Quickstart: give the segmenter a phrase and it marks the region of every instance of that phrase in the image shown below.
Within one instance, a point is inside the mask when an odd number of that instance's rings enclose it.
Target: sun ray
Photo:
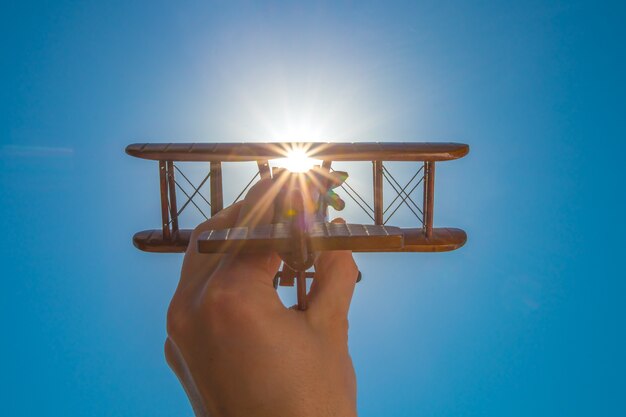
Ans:
[[[287,169],[291,172],[297,172],[301,173],[306,172],[313,168],[313,167],[321,165],[322,160],[310,158],[307,152],[307,148],[303,146],[292,146],[291,149],[286,149],[286,156],[283,158],[279,158],[269,161],[275,166]]]

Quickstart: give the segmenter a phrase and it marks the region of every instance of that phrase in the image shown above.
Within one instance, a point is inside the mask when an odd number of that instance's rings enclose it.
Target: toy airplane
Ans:
[[[469,145],[453,143],[191,143],[151,144],[130,144],[125,150],[130,156],[159,161],[162,223],[160,229],[142,231],[134,235],[133,242],[137,248],[150,252],[183,252],[188,245],[192,229],[179,229],[178,219],[182,211],[191,203],[205,215],[194,201],[194,197],[200,197],[211,206],[211,216],[223,209],[222,176],[222,163],[253,161],[258,164],[258,171],[241,196],[257,177],[270,178],[281,187],[276,202],[274,223],[251,228],[243,227],[208,231],[201,234],[197,243],[200,253],[247,253],[276,251],[283,261],[283,268],[276,274],[275,285],[290,286],[297,281],[298,309],[306,309],[306,279],[314,276],[314,272],[308,272],[320,252],[328,250],[350,250],[356,252],[434,252],[456,250],[466,242],[467,236],[463,230],[452,228],[433,228],[435,162],[459,159],[469,152]],[[347,174],[332,170],[332,161],[371,161],[373,165],[373,207],[345,181]],[[340,187],[372,218],[373,224],[341,224],[329,223],[327,214],[329,205],[337,209],[343,209],[343,200],[331,190]],[[419,162],[419,170],[403,188],[383,164],[387,161]],[[195,188],[174,162],[209,162],[208,172],[199,186]],[[419,222],[414,228],[402,228],[385,225],[403,203],[415,214]],[[387,180],[397,195],[385,209],[383,196],[383,179]],[[190,195],[178,183],[175,176],[177,170],[195,189]],[[423,183],[423,198],[421,207],[412,198],[411,193]],[[186,195],[187,200],[179,209],[177,205],[176,186]],[[210,179],[210,200],[206,199],[199,190]],[[320,166],[310,166],[312,160],[320,161]],[[287,163],[280,168],[278,161]]]

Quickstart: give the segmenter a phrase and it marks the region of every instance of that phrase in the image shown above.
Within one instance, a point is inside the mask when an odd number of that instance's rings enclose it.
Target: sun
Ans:
[[[272,160],[273,164],[278,167],[284,168],[292,172],[301,173],[306,172],[315,166],[321,165],[321,160],[310,158],[304,149],[290,149],[288,152],[286,157]]]

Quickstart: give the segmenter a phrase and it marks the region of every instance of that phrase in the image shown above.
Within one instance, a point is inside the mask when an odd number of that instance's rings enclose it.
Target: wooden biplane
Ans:
[[[320,170],[331,174],[333,161],[367,161],[372,163],[373,204],[369,204],[346,182],[337,185],[372,219],[372,224],[340,224],[328,223],[327,215],[328,203],[320,198],[313,213],[306,213],[302,192],[291,193],[289,198],[282,200],[281,206],[290,216],[277,215],[274,223],[251,228],[241,227],[203,232],[198,241],[198,251],[204,253],[257,252],[272,250],[277,252],[283,260],[283,268],[276,274],[275,285],[293,286],[294,280],[298,283],[298,308],[306,309],[306,278],[313,277],[314,272],[308,272],[319,252],[327,250],[351,250],[355,252],[435,252],[455,250],[466,242],[466,232],[455,228],[434,228],[433,223],[435,162],[459,159],[469,152],[469,145],[452,143],[156,143],[130,144],[126,149],[127,154],[140,158],[158,161],[160,184],[161,228],[137,232],[132,241],[137,248],[150,252],[184,252],[188,244],[193,229],[179,229],[179,217],[183,210],[191,204],[207,217],[193,199],[201,197],[210,208],[210,217],[223,209],[222,162],[257,162],[258,171],[236,200],[241,197],[257,177],[274,179],[300,174],[272,167],[272,161],[285,157],[295,149],[304,150],[308,157],[321,161]],[[399,161],[417,163],[418,172],[403,187],[392,175],[384,162]],[[388,227],[387,222],[402,204],[408,207],[419,220],[414,228]],[[197,188],[177,166],[180,162],[208,162],[206,175]],[[395,193],[395,197],[385,208],[383,192],[384,179]],[[423,191],[421,207],[411,195],[420,184]],[[178,182],[176,172],[194,189],[188,193]],[[177,204],[177,188],[185,194],[186,200],[179,208]],[[210,195],[208,200],[199,190],[209,180]]]

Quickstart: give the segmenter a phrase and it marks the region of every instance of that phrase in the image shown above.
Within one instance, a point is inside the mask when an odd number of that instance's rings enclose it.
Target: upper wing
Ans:
[[[335,161],[371,161],[375,160],[390,161],[440,161],[457,159],[466,155],[469,151],[469,145],[457,143],[423,143],[381,142],[331,143],[312,142],[306,143],[250,143],[138,143],[127,146],[126,153],[136,157],[154,160],[200,161],[236,162],[265,160],[285,157],[290,149],[295,148],[304,149],[309,157],[319,159]]]

